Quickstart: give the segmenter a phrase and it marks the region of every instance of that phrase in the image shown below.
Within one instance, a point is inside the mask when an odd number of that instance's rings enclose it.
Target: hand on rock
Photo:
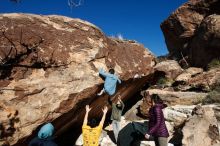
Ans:
[[[91,109],[88,104],[87,106],[86,104],[86,112],[89,112]]]
[[[121,101],[121,95],[118,95],[118,100]]]
[[[106,106],[102,109],[103,113],[107,113],[108,109],[108,107]]]
[[[99,72],[104,72],[104,69],[103,68],[99,68]]]

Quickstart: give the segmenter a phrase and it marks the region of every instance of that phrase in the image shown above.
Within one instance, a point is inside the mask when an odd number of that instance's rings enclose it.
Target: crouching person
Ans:
[[[85,115],[83,124],[82,128],[83,142],[83,146],[98,146],[99,144],[99,140],[102,130],[106,116],[108,110],[109,109],[105,106],[103,110],[102,108],[103,114],[102,118],[98,126],[96,124],[96,120],[92,119],[90,121],[88,126],[88,115],[91,109],[88,104],[87,106],[86,104],[86,113]]]
[[[50,123],[49,123],[45,124],[45,125],[41,127],[40,131],[38,132],[38,136],[31,140],[28,146],[58,146],[53,140],[54,138],[52,137],[54,130],[54,126]]]

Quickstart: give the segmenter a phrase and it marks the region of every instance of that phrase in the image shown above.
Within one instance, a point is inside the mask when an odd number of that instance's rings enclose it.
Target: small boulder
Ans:
[[[183,146],[211,146],[219,141],[219,133],[217,120],[215,116],[214,115],[214,111],[212,107],[203,107],[199,106],[201,107],[196,107],[196,109],[194,111],[195,114],[193,115],[185,125],[182,131],[183,133],[183,141],[182,139]]]
[[[163,61],[157,64],[154,68],[156,71],[160,71],[165,72],[167,78],[174,79],[180,74],[184,71],[183,70],[180,66],[177,61],[173,60],[165,60],[167,61]]]

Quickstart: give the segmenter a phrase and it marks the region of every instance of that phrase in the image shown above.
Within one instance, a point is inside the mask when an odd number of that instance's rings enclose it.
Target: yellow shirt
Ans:
[[[102,129],[102,125],[96,126],[98,127],[91,128],[91,127],[87,125],[83,125],[82,129],[83,139],[83,146],[98,146],[99,144],[99,138],[101,134]]]

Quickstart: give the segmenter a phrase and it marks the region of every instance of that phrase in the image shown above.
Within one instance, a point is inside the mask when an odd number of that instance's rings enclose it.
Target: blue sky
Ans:
[[[167,18],[170,14],[182,4],[188,0],[84,0],[83,4],[79,7],[73,8],[72,10],[68,7],[67,0],[21,0],[21,3],[17,4],[13,3],[8,0],[0,0],[0,13],[20,12],[24,13],[45,14],[55,14],[67,16],[74,18],[79,18],[90,22],[101,28],[104,33],[108,36],[115,36],[118,34],[122,34],[123,38],[128,39],[135,40],[142,44],[146,47],[150,49],[154,54],[158,56],[167,54],[168,52],[160,26],[161,22]]]

